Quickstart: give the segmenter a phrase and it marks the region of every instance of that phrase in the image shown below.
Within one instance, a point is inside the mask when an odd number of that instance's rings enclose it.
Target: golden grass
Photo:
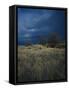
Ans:
[[[46,46],[40,45],[33,45],[29,46],[24,46],[26,47],[22,46],[18,46],[18,81],[22,82],[25,81],[29,81],[44,80],[56,80],[65,79],[65,51],[64,49],[54,48],[47,48]]]

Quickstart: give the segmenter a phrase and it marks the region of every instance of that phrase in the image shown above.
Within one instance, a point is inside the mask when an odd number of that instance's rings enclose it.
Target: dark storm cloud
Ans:
[[[64,16],[65,18],[64,13],[63,11],[49,10],[43,9],[45,10],[41,9],[30,9],[22,8],[18,8],[18,42],[21,43],[19,42],[24,42],[25,40],[28,41],[26,40],[31,41],[32,41],[33,44],[34,40],[36,42],[37,41],[37,37],[42,34],[42,35],[46,35],[50,32],[54,32],[52,31],[56,32],[60,32],[58,33],[63,37],[64,37],[65,29],[64,30],[65,26],[65,25],[64,21],[65,23],[64,19],[65,21]]]

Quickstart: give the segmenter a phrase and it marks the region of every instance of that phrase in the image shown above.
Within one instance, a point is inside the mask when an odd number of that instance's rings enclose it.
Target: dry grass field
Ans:
[[[65,49],[63,48],[59,49],[61,48],[51,48],[41,45],[32,45],[28,46],[18,46],[18,80],[19,82],[32,81],[48,80],[58,80],[65,79]]]

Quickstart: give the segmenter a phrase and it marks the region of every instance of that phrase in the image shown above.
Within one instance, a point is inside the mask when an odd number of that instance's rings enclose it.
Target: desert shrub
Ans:
[[[59,43],[61,44],[57,44],[56,47],[57,48],[65,48],[65,44],[63,43]]]
[[[45,46],[41,45],[37,45],[39,44],[35,45],[34,44],[33,49],[41,49]]]

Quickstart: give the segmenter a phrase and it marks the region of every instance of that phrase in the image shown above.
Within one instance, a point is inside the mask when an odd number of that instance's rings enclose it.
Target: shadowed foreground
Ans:
[[[47,48],[46,46],[38,45],[31,45],[33,46],[28,46],[22,47],[24,46],[18,46],[18,80],[19,82],[32,81],[48,80],[58,80],[65,79],[65,53],[64,49],[54,48]]]

